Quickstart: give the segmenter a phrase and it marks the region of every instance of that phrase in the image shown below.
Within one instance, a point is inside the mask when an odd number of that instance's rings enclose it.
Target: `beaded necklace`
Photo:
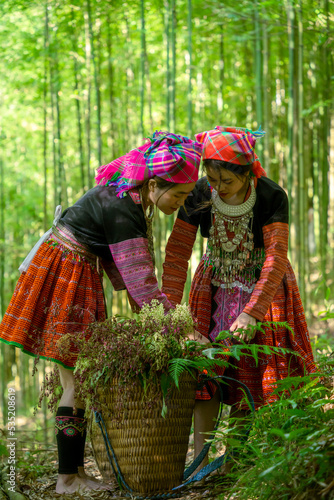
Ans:
[[[213,266],[212,284],[219,286],[222,284],[228,288],[232,287],[237,274],[243,271],[246,265],[251,262],[251,253],[254,248],[254,236],[252,232],[253,222],[253,210],[256,200],[256,193],[253,180],[250,180],[251,192],[247,201],[239,205],[230,205],[225,203],[220,197],[216,190],[212,189],[212,208],[211,210],[213,222],[209,232],[208,246],[205,259],[207,268],[208,264]],[[228,236],[226,228],[232,236]]]

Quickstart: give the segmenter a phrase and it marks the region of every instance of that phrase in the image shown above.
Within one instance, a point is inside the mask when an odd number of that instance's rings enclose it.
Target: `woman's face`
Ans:
[[[170,215],[180,208],[184,203],[187,197],[194,188],[195,186],[195,182],[187,184],[177,184],[171,188],[166,191],[166,188],[160,189],[157,186],[156,182],[152,179],[152,183],[149,187],[149,197],[152,202],[165,214]]]
[[[218,192],[221,199],[227,203],[242,202],[247,190],[248,186],[248,176],[237,176],[228,170],[223,168],[218,171],[208,166],[206,169],[207,174],[207,178],[211,186]]]

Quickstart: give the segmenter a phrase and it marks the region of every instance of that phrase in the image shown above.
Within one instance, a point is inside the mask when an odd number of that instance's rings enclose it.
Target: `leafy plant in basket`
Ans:
[[[74,374],[78,387],[77,398],[86,402],[89,409],[101,410],[99,399],[99,390],[117,381],[119,392],[118,408],[120,412],[125,408],[130,395],[139,382],[144,390],[145,403],[148,407],[158,398],[163,398],[162,416],[167,415],[166,397],[170,388],[174,385],[178,388],[180,378],[185,371],[191,372],[196,379],[198,372],[203,372],[209,376],[215,374],[214,369],[217,365],[224,367],[229,365],[228,359],[230,356],[238,359],[243,355],[253,356],[256,362],[259,353],[268,354],[279,349],[266,346],[256,346],[241,342],[228,347],[219,343],[212,344],[208,347],[188,338],[194,331],[194,322],[187,305],[179,305],[165,314],[163,305],[153,300],[151,304],[143,307],[136,319],[114,316],[101,323],[94,323],[83,333],[65,335],[56,345],[65,357],[71,345],[76,347],[79,353]],[[53,374],[49,375],[41,395],[51,395],[50,409],[55,410],[59,392],[58,386],[59,382],[57,366]],[[228,332],[222,332],[219,336],[219,341],[232,335]]]
[[[78,392],[77,397],[87,402],[88,408],[100,409],[98,390],[116,378],[120,390],[119,411],[126,405],[127,396],[139,381],[144,390],[145,399],[148,406],[154,400],[162,394],[163,402],[162,416],[165,416],[167,408],[165,401],[169,388],[174,384],[178,387],[180,377],[185,370],[192,372],[196,377],[196,370],[212,373],[216,364],[228,365],[224,359],[215,360],[210,349],[186,337],[194,331],[194,323],[189,308],[185,305],[179,305],[165,314],[163,305],[154,300],[150,305],[145,305],[135,319],[114,316],[102,323],[93,323],[82,337],[65,336],[59,346],[65,353],[71,341],[79,347],[79,354],[74,375],[78,383]],[[87,332],[90,336],[87,341]]]

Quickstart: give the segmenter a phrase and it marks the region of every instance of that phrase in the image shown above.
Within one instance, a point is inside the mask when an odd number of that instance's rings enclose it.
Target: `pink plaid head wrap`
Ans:
[[[156,131],[143,145],[132,150],[124,156],[116,159],[109,164],[99,167],[97,171],[96,184],[105,185],[113,185],[117,187],[116,192],[118,197],[122,198],[128,190],[141,185],[147,180],[155,176],[174,183],[190,183],[198,181],[198,170],[202,154],[203,144],[192,140],[186,137],[166,132]]]
[[[195,136],[197,141],[203,143],[204,147],[203,154],[203,159],[214,159],[237,165],[246,166],[252,164],[252,172],[257,177],[266,176],[266,173],[262,167],[257,155],[255,153],[255,148],[256,140],[263,137],[265,133],[261,128],[255,132],[245,128],[241,128],[222,126],[218,126],[212,130],[203,132]]]

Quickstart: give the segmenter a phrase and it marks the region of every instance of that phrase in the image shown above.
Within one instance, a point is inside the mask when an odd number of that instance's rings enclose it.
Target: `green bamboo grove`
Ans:
[[[297,274],[302,297],[309,317],[316,312],[317,303],[323,303],[325,289],[332,286],[334,270],[334,199],[329,194],[334,185],[333,77],[333,0],[241,0],[237,3],[231,0],[201,2],[197,0],[140,0],[133,2],[114,0],[2,0],[0,7],[0,283],[0,316],[4,314],[19,275],[17,268],[35,242],[52,223],[55,206],[61,204],[64,209],[94,185],[94,170],[139,144],[142,139],[156,129],[167,130],[190,136],[219,124],[245,126],[255,129],[261,126],[267,132],[257,151],[269,176],[287,190],[290,200],[290,257]],[[16,376],[27,387],[26,398],[33,401],[38,390],[25,375],[32,361],[6,346],[1,346],[1,378],[4,390],[7,381]],[[160,214],[155,219],[155,240],[157,272],[160,279],[166,241],[174,220]],[[106,292],[109,312],[128,314],[126,294],[113,292],[107,283]],[[189,282],[206,242],[199,236],[189,275]],[[322,292],[315,296],[316,288]]]

